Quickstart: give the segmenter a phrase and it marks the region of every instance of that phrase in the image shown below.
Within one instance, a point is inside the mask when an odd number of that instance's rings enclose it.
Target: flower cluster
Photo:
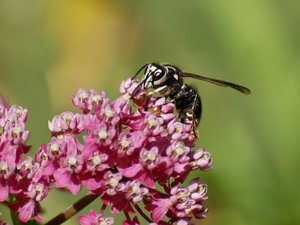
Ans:
[[[21,221],[27,221],[33,216],[37,221],[41,221],[41,218],[37,214],[40,209],[39,202],[44,199],[48,192],[49,188],[49,178],[42,175],[40,164],[36,162],[30,157],[23,159],[23,155],[29,151],[30,147],[25,144],[29,136],[29,132],[26,128],[25,125],[27,118],[27,110],[19,106],[8,106],[2,98],[0,104],[0,202],[2,202],[15,211],[19,211],[19,217]],[[14,198],[9,203],[8,199],[10,193]]]
[[[75,195],[84,187],[94,194],[99,196],[103,203],[99,214],[92,210],[88,215],[82,215],[78,219],[82,225],[95,224],[113,224],[113,218],[104,216],[104,209],[110,205],[112,213],[125,212],[126,218],[122,224],[126,225],[140,224],[139,220],[134,215],[138,213],[150,224],[155,225],[172,224],[189,225],[193,214],[197,218],[203,218],[207,210],[203,204],[207,197],[207,186],[196,179],[192,180],[186,188],[181,185],[192,170],[206,170],[210,168],[212,160],[211,155],[202,148],[196,150],[192,150],[195,144],[196,137],[190,124],[186,124],[179,122],[174,112],[174,104],[167,101],[164,97],[158,98],[150,97],[143,91],[134,96],[130,96],[137,85],[133,80],[129,79],[121,84],[120,91],[122,95],[111,104],[105,93],[80,89],[72,99],[74,105],[80,109],[81,113],[65,112],[56,116],[47,124],[53,136],[49,142],[41,146],[33,159],[29,157],[22,159],[22,155],[28,151],[29,147],[24,144],[29,134],[25,127],[27,111],[20,107],[7,105],[0,102],[0,202],[4,202],[13,210],[18,211],[20,220],[26,222],[33,217],[38,221],[42,221],[38,214],[40,210],[39,202],[45,198],[52,183],[58,188],[63,188]],[[14,197],[14,201],[6,201],[10,192]],[[143,212],[142,204],[148,213]]]

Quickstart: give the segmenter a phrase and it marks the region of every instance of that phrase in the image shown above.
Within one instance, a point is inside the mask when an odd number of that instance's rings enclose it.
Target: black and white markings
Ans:
[[[201,99],[198,91],[194,88],[184,83],[184,78],[188,77],[208,82],[225,87],[230,87],[245,94],[249,94],[250,90],[247,88],[240,85],[229,82],[207,77],[205,76],[189,73],[183,71],[179,68],[175,66],[168,64],[163,64],[151,63],[145,65],[139,69],[133,77],[134,80],[144,68],[144,74],[142,79],[132,94],[133,98],[141,89],[146,90],[152,88],[153,90],[148,92],[149,95],[152,95],[156,93],[159,93],[169,98],[174,102],[179,115],[179,119],[183,122],[192,124],[194,131],[200,120],[202,111]]]

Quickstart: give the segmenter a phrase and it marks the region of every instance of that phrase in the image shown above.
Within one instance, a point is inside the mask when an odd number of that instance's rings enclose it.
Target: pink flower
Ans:
[[[180,122],[175,119],[168,123],[168,132],[171,136],[172,139],[177,141],[181,141],[187,139],[189,137],[191,129],[191,126],[186,124],[184,124]]]
[[[103,171],[108,168],[109,168],[109,166],[106,162],[108,159],[108,155],[104,153],[99,153],[98,151],[94,151],[93,153],[88,156],[86,164],[86,169],[92,172],[99,172]]]
[[[212,157],[210,153],[205,151],[204,152],[204,148],[200,148],[191,154],[191,156],[193,160],[191,163],[191,166],[195,169],[207,170],[211,168],[212,161]]]
[[[9,187],[7,183],[7,181],[2,178],[0,178],[0,202],[2,202],[6,200],[8,196],[9,192]]]
[[[97,93],[93,90],[89,90],[79,89],[79,90],[75,96],[73,96],[72,100],[74,105],[80,108],[85,113],[93,112],[93,113],[100,110],[103,103],[104,104],[109,101],[108,100],[104,92]]]
[[[112,225],[114,223],[114,219],[111,217],[103,217],[103,215],[101,214],[97,214],[95,211],[91,210],[90,211],[88,215],[80,215],[78,218],[79,223],[82,225],[101,225],[99,224],[108,225]]]
[[[78,121],[78,115],[75,114],[71,112],[65,112],[61,114],[54,117],[53,120],[48,122],[48,126],[50,131],[54,134],[57,134],[65,132],[75,132],[73,133],[79,132],[75,129],[77,129]]]
[[[153,204],[149,204],[145,207],[150,211],[151,211],[152,219],[153,217],[154,222],[158,222],[166,215],[169,210],[171,206],[170,203],[170,199],[166,198],[161,198],[153,201]]]
[[[19,219],[23,222],[28,222],[31,217],[33,216],[37,216],[37,210],[38,212],[37,206],[38,206],[35,201],[31,200],[27,201],[29,202],[24,202],[22,205],[21,203],[18,210],[19,214]]]
[[[130,78],[126,79],[128,80],[122,81],[122,82],[119,89],[121,94],[126,94],[131,95],[137,86],[138,85],[135,81]]]
[[[148,192],[148,189],[144,187],[143,188],[139,181],[128,181],[126,184],[126,198],[131,201],[135,204],[142,201],[144,197]]]
[[[116,195],[117,192],[122,190],[126,187],[125,186],[124,184],[120,182],[122,178],[121,174],[119,173],[114,173],[110,171],[107,171],[104,176],[103,179],[103,189],[106,193],[107,194],[113,196],[111,195]]]
[[[110,126],[106,123],[105,122],[95,121],[94,123],[89,125],[89,129],[90,135],[85,137],[85,141],[88,143],[95,143],[100,146],[110,146],[113,142],[113,140],[117,132],[115,128]]]
[[[81,184],[81,180],[80,176],[81,174],[83,161],[81,156],[79,155],[70,155],[63,158],[63,167],[56,170],[53,175],[56,182],[56,187],[61,188],[65,187],[69,189],[71,193],[75,195],[76,194],[80,191]]]
[[[126,116],[130,115],[132,112],[132,105],[131,107],[128,103],[129,97],[130,99],[129,95],[125,96],[122,96],[117,99],[113,102],[112,106],[115,112],[119,114],[121,120],[124,119],[126,119]]]
[[[47,195],[49,190],[49,185],[48,181],[44,179],[45,180],[40,180],[40,181],[35,183],[33,182],[29,185],[28,190],[25,194],[32,199],[34,199],[36,201],[40,201],[44,199]]]
[[[143,134],[147,136],[153,135],[155,136],[161,134],[163,131],[163,126],[162,128],[163,120],[163,119],[159,117],[154,116],[153,114],[147,113],[144,118],[144,123]]]
[[[118,137],[117,145],[113,147],[116,149],[117,149],[117,155],[120,157],[128,156],[133,155],[135,151],[138,148],[135,148],[135,144],[138,144],[135,142],[133,142],[132,137],[136,136],[134,135],[131,136],[127,134],[120,134],[119,139]]]
[[[10,107],[8,113],[12,115],[15,115],[16,116],[16,120],[20,122],[24,122],[24,124],[27,120],[27,111],[28,113],[27,109],[25,109],[20,106],[18,106],[14,105]]]
[[[186,146],[183,145],[183,143],[175,141],[166,149],[166,153],[171,159],[172,163],[184,163],[188,161],[189,161],[188,153],[190,152],[190,147]]]
[[[200,184],[198,178],[191,181],[190,186],[182,188],[177,185],[172,188],[169,193],[165,196],[161,194],[153,194],[153,200],[152,204],[146,205],[146,208],[151,212],[153,220],[158,223],[166,215],[171,218],[184,219],[180,222],[183,223],[189,214],[192,213],[198,218],[203,218],[207,210],[203,205],[203,201],[207,199],[206,192],[207,194],[207,186],[204,184]]]
[[[157,147],[152,147],[152,148],[148,150],[145,148],[142,149],[140,153],[139,159],[139,163],[135,164],[131,166],[121,170],[122,175],[128,177],[135,179],[146,184],[148,187],[153,188],[155,187],[154,183],[156,178],[163,177],[164,175],[165,174],[154,173],[158,170],[166,172],[168,170],[164,170],[167,162],[167,159],[163,159],[159,153],[159,151]],[[153,175],[156,174],[157,176]]]
[[[29,136],[29,131],[26,131],[25,128],[25,124],[22,122],[21,122],[17,124],[13,124],[7,123],[5,127],[6,131],[6,136],[8,141],[11,141],[12,144],[19,144],[23,142],[26,142]]]
[[[70,138],[65,144],[65,152],[59,160],[59,164],[57,169],[54,170],[53,176],[55,180],[57,188],[62,188],[64,187],[70,190],[72,194],[76,194],[80,191],[81,183],[81,177],[83,170],[84,161],[81,153],[83,149],[83,146],[76,140],[72,138]]]
[[[107,122],[112,125],[114,126],[119,122],[120,118],[116,111],[114,109],[110,104],[107,104],[103,106],[102,110],[101,110],[96,114],[102,121]]]

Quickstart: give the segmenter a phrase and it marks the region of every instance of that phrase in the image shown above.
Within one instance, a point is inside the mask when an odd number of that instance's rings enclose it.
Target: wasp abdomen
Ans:
[[[184,85],[176,96],[175,99],[175,104],[177,111],[178,111],[180,120],[185,123],[190,123],[196,126],[197,126],[199,122],[201,117],[202,109],[201,100],[197,90],[190,86],[186,85]]]

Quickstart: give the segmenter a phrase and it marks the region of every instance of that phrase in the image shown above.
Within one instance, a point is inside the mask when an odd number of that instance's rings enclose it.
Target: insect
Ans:
[[[188,77],[208,82],[225,87],[230,87],[245,94],[250,94],[250,90],[243,86],[229,82],[217,79],[211,78],[196,74],[185,72],[179,68],[175,66],[168,64],[163,64],[152,63],[143,65],[131,79],[135,79],[141,72],[144,68],[144,74],[142,79],[137,86],[131,95],[134,96],[141,90],[147,90],[151,88],[153,89],[151,95],[158,93],[166,97],[170,98],[172,102],[174,102],[180,121],[187,124],[192,124],[194,131],[200,121],[202,112],[202,108],[201,99],[197,89],[189,85],[184,82],[184,78]]]

